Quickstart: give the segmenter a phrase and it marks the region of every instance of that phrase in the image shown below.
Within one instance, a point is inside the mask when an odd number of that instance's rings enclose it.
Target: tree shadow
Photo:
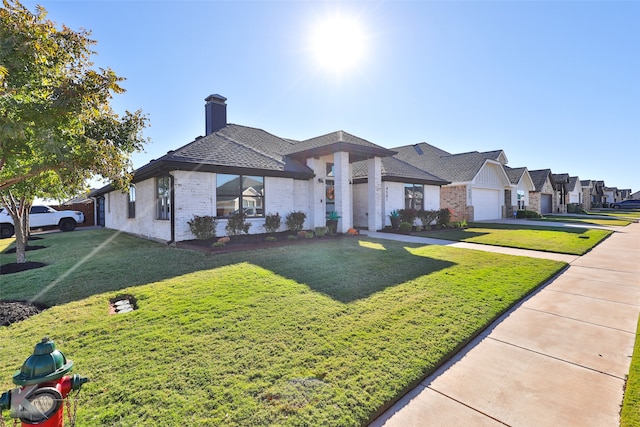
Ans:
[[[249,262],[306,286],[315,291],[324,294],[337,301],[344,303],[350,303],[370,296],[384,290],[455,265],[452,262],[414,254],[409,250],[425,245],[354,238],[344,251],[337,252],[327,251],[320,244],[305,248],[308,252],[308,256],[293,263],[279,257],[260,257]]]

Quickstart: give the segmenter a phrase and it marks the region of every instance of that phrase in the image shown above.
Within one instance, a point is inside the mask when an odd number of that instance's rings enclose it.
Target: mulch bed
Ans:
[[[333,235],[327,235],[320,237],[309,238],[297,236],[295,240],[289,240],[287,237],[293,234],[290,232],[280,232],[273,234],[252,234],[231,236],[231,241],[222,246],[212,246],[219,238],[207,240],[190,240],[177,242],[176,247],[202,251],[212,253],[222,253],[261,249],[304,244],[308,244],[320,241],[344,238],[347,236],[341,234]],[[277,241],[273,242],[265,241],[268,236],[276,237]]]
[[[27,245],[25,249],[25,251],[30,251],[42,249],[46,248],[46,246],[38,245]],[[15,247],[5,251],[6,254],[9,254],[16,253],[16,249]]]
[[[16,273],[46,266],[48,264],[37,262],[28,262],[24,263],[12,263],[0,265],[0,275]]]
[[[26,319],[29,317],[39,313],[48,307],[37,303],[31,303],[24,301],[4,301],[0,300],[0,326],[9,326],[9,325]]]

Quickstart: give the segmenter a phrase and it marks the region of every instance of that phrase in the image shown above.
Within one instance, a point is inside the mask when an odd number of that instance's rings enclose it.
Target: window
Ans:
[[[217,174],[216,195],[216,216],[221,217],[227,217],[233,213],[237,213],[242,209],[246,217],[260,217],[264,216],[264,177],[260,176],[252,176],[221,174]]]
[[[128,218],[135,218],[135,206],[136,192],[135,194],[136,189],[134,185],[130,185],[129,190],[129,195],[128,193],[129,198],[128,203]]]
[[[409,209],[422,210],[423,208],[424,189],[423,185],[419,184],[404,184],[405,194],[405,209]]]
[[[170,177],[168,176],[156,177],[156,202],[157,206],[156,213],[156,218],[160,220],[171,220],[170,203],[170,197],[171,193],[170,182]]]

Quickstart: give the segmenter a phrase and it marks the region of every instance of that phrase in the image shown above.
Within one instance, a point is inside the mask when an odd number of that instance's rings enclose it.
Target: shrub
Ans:
[[[302,230],[304,223],[306,219],[306,213],[299,211],[289,212],[286,217],[285,224],[288,230],[293,232],[297,232]]]
[[[408,234],[411,232],[412,228],[412,224],[408,222],[401,222],[399,226],[399,229],[402,234]]]
[[[433,222],[437,222],[439,217],[439,212],[435,210],[422,210],[418,212],[418,216],[420,219],[422,223],[423,227],[428,228]]]
[[[249,228],[253,225],[245,220],[245,214],[241,211],[237,211],[239,212],[234,213],[229,216],[228,223],[225,229],[229,235],[237,235],[242,232],[248,235]]]
[[[437,224],[442,226],[446,226],[450,224],[452,214],[450,209],[448,208],[444,208],[439,210]]]
[[[217,219],[212,216],[200,216],[194,215],[193,219],[187,222],[189,226],[191,233],[199,240],[207,240],[215,238],[216,236]]]
[[[322,237],[326,235],[327,231],[327,227],[316,227],[315,229],[315,233],[317,237]]]
[[[225,245],[225,243],[223,242],[218,241],[218,242],[213,243],[212,246],[215,247],[224,247]]]
[[[309,239],[313,239],[315,236],[314,232],[312,231],[308,231],[307,233],[306,231],[305,238]]]
[[[265,222],[264,227],[268,234],[269,233],[274,233],[280,228],[281,224],[281,218],[278,212],[275,214],[267,214],[265,218]]]
[[[288,238],[286,239],[291,240],[295,240],[298,238],[294,235],[290,235],[286,237]]]
[[[277,240],[278,239],[274,236],[267,236],[265,239],[266,242],[276,242]]]
[[[401,222],[407,222],[413,225],[415,220],[418,216],[418,211],[415,209],[409,208],[411,209],[401,209],[398,211]]]
[[[541,215],[534,211],[526,210],[518,210],[517,213],[516,217],[520,219],[527,218],[541,218]]]

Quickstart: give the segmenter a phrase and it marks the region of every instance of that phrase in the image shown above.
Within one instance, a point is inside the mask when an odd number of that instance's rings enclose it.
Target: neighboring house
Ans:
[[[605,186],[604,181],[594,181],[591,190],[591,204],[593,208],[599,208],[603,207],[605,202],[606,202],[606,198],[604,190]]]
[[[629,199],[633,199],[635,200],[640,199],[640,191],[637,191],[637,192],[630,194],[630,195]],[[631,191],[630,189],[629,191]]]
[[[301,211],[306,214],[305,228],[310,229],[326,225],[327,212],[336,211],[340,217],[337,231],[345,232],[355,224],[373,230],[383,229],[390,210],[407,207],[407,187],[411,187],[415,208],[439,207],[439,186],[448,182],[390,157],[396,152],[341,131],[302,141],[284,139],[260,129],[227,123],[226,97],[211,95],[205,99],[206,134],[136,170],[129,193],[107,186],[91,194],[97,200],[98,224],[169,243],[193,238],[187,223],[195,216],[214,216],[219,217],[217,235],[224,235],[228,216],[242,208],[251,224],[250,233],[264,233],[265,214],[279,213],[283,220],[289,212]]]
[[[595,181],[589,180],[582,180],[580,181],[582,192],[582,208],[587,211],[591,210],[592,206],[592,194],[593,188],[595,184]]]
[[[631,196],[632,190],[630,189],[623,189],[619,190],[620,194],[620,201],[622,201],[627,200],[632,198]]]
[[[451,183],[440,187],[440,207],[452,209],[452,220],[456,221],[465,220],[485,220],[505,218],[508,205],[511,210],[512,202],[512,184],[503,167],[507,162],[506,156],[502,150],[481,153],[475,152],[452,154],[426,143],[417,144],[393,148],[398,153],[394,157]],[[509,193],[505,196],[507,189]]]
[[[552,174],[550,169],[544,169],[540,170],[534,170],[529,172],[534,184],[535,188],[529,195],[529,202],[530,209],[540,214],[548,214],[556,211],[557,207],[557,201],[555,195],[555,187],[554,187]]]
[[[530,192],[535,190],[535,186],[527,167],[513,168],[503,166],[509,178],[511,183],[516,188],[512,192],[512,200],[511,204],[514,208],[510,210],[507,210],[507,217],[513,216],[513,209],[524,210],[529,209],[529,196]]]
[[[582,201],[583,197],[581,181],[580,181],[579,177],[575,176],[573,177],[569,177],[569,181],[567,189],[568,189],[568,203],[572,204],[576,204],[582,206]]]
[[[613,202],[618,202],[621,200],[620,197],[617,187],[604,187],[604,194],[605,198],[604,202],[608,204],[615,203]]]
[[[555,198],[556,202],[553,212],[558,213],[567,213],[568,193],[568,186],[570,179],[569,174],[552,174],[552,180],[554,188],[555,194]]]

